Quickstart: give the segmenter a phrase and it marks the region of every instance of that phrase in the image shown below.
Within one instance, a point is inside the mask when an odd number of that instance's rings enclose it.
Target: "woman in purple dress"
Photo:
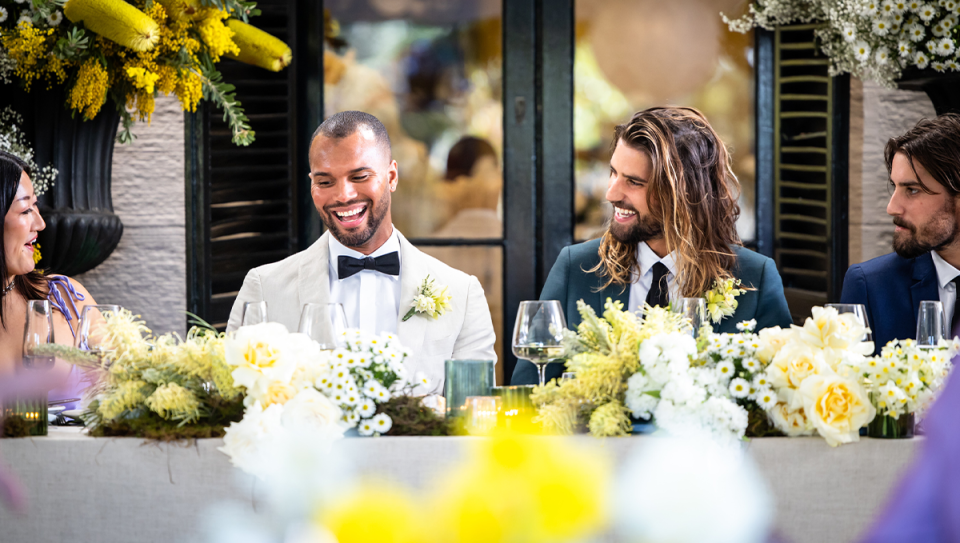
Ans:
[[[77,328],[79,313],[85,305],[96,303],[87,291],[77,282],[64,276],[44,275],[35,270],[34,252],[37,233],[46,227],[40,215],[27,164],[14,155],[0,151],[0,209],[4,214],[2,244],[0,248],[0,351],[0,380],[17,372],[22,366],[24,327],[28,300],[48,299],[53,309],[54,337],[56,343],[72,345]],[[58,360],[51,372],[51,382],[56,384],[48,396],[51,401],[79,398],[86,385],[80,378],[80,372],[71,365]],[[76,402],[70,402],[66,407],[73,408]]]

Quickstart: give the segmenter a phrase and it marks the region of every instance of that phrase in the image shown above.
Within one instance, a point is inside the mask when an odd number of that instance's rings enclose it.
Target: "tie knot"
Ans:
[[[377,270],[376,259],[373,257],[369,257],[364,258],[364,264],[363,268],[366,270]]]
[[[663,277],[669,273],[669,269],[666,265],[659,261],[654,264],[652,268],[654,277]]]

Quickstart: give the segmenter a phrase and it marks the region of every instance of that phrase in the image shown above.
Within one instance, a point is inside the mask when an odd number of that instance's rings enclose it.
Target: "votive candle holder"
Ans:
[[[458,417],[464,415],[466,410],[466,399],[471,396],[489,396],[491,388],[495,386],[495,363],[491,360],[460,360],[453,359],[445,361],[445,374],[444,395],[446,402],[446,417]]]

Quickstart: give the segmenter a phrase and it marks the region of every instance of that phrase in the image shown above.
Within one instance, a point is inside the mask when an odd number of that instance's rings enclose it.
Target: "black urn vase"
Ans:
[[[46,90],[41,82],[36,82],[32,91],[28,93],[13,85],[0,85],[0,108],[10,106],[24,118],[22,128],[34,151],[34,160],[41,168],[49,164],[59,171],[53,186],[38,199],[39,210],[46,223],[46,228],[37,235],[42,257],[39,267],[58,274],[75,275],[92,269],[104,261],[118,245],[124,229],[121,220],[113,211],[111,192],[112,157],[120,116],[108,100],[94,119],[85,121],[66,106],[66,91],[61,85]]]
[[[903,71],[901,78],[896,82],[899,88],[907,90],[924,91],[931,100],[938,116],[949,112],[960,113],[960,72],[949,72],[941,73],[929,68],[921,70],[916,68],[910,68]]]

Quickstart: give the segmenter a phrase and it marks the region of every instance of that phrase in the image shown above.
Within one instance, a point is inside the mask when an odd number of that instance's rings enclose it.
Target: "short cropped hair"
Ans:
[[[368,128],[373,132],[375,140],[386,152],[388,159],[392,156],[390,138],[384,125],[373,115],[360,111],[351,110],[336,113],[325,120],[315,131],[311,141],[321,136],[337,140],[345,138],[352,135],[362,128]]]
[[[949,194],[953,196],[960,194],[960,115],[953,113],[947,113],[932,119],[922,119],[914,127],[901,136],[892,138],[887,142],[884,153],[885,161],[889,174],[892,170],[893,159],[897,153],[902,153],[909,159],[915,174],[914,161],[922,165],[934,179],[944,186]],[[923,184],[918,175],[917,180],[926,193],[931,193],[930,189]]]

